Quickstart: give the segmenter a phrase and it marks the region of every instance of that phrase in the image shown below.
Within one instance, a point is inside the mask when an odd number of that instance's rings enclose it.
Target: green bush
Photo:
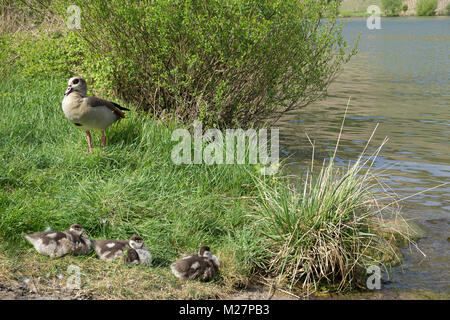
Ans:
[[[402,8],[402,11],[405,12],[408,10],[408,5],[406,4],[404,4]]]
[[[10,71],[10,68],[12,56],[14,52],[11,48],[11,42],[12,44],[11,36],[5,35],[0,35],[0,62],[1,60],[0,69],[0,76],[1,78],[5,78]]]
[[[448,4],[447,5],[445,9],[447,10],[445,12],[447,13],[445,14],[450,16],[450,3]]]
[[[37,1],[31,0],[22,2],[6,0],[0,4],[0,58],[2,62],[0,66],[0,76],[6,77],[10,74],[36,78],[68,77],[78,70],[77,67],[84,63],[82,41],[74,32],[67,29],[63,20],[56,19],[55,15],[50,9],[53,2],[49,0],[40,0],[37,6]]]
[[[264,0],[192,0],[176,1],[166,0],[156,1],[80,0],[75,2],[81,9],[82,20],[81,29],[76,31],[82,40],[87,52],[81,66],[83,75],[98,88],[111,91],[127,102],[155,115],[170,114],[187,123],[195,119],[201,119],[205,126],[235,126],[248,127],[264,123],[268,118],[275,119],[283,113],[304,106],[324,96],[328,85],[344,63],[355,51],[348,51],[341,32],[341,24],[337,22],[338,4],[324,0]],[[68,16],[66,9],[71,2],[55,3],[55,11],[64,17]]]
[[[72,75],[76,68],[76,66],[81,64],[82,60],[82,50],[79,38],[72,32],[65,34],[61,32],[46,32],[42,31],[40,34],[36,35],[28,33],[20,32],[8,37],[4,37],[9,49],[8,56],[4,58],[11,63],[6,66],[9,72],[19,73],[25,77],[44,78],[59,77],[66,78]]]
[[[34,24],[40,24],[46,19],[46,15],[44,15],[40,12],[32,9],[26,1],[8,0],[2,0],[0,3],[0,35],[11,34],[18,30],[22,30],[27,27]],[[43,6],[47,6],[50,0],[40,0]]]
[[[382,0],[382,6],[384,11],[387,16],[398,16],[400,11],[402,8],[402,0]]]
[[[419,0],[416,5],[415,10],[418,16],[431,16],[435,15],[435,11],[437,8],[438,4],[438,0]]]

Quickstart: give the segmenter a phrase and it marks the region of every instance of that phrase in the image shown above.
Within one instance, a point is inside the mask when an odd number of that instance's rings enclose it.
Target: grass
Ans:
[[[381,0],[346,0],[342,2],[340,9],[340,15],[343,17],[363,17],[370,16],[370,15],[371,14],[367,13],[367,8],[372,5],[376,5],[382,9]]]
[[[173,123],[157,123],[147,116],[132,111],[119,123],[108,130],[105,153],[100,147],[100,134],[94,136],[94,155],[83,154],[87,149],[85,134],[66,120],[60,107],[66,80],[11,77],[0,82],[0,190],[0,237],[1,243],[0,282],[18,283],[24,278],[33,278],[38,292],[54,292],[62,289],[67,277],[64,272],[71,263],[80,266],[82,271],[82,290],[76,293],[102,299],[221,298],[253,282],[274,279],[277,288],[298,292],[324,290],[344,291],[357,287],[359,272],[368,264],[383,264],[401,260],[394,244],[378,235],[375,228],[383,223],[377,206],[380,195],[373,190],[378,187],[369,173],[370,163],[363,153],[353,166],[342,171],[333,166],[333,157],[317,172],[313,170],[304,179],[281,176],[264,177],[257,174],[257,165],[174,165],[170,157],[172,148],[171,133],[177,126]],[[93,257],[66,257],[55,260],[39,255],[20,236],[21,232],[33,232],[47,229],[64,230],[74,223],[82,224],[92,239],[127,239],[133,234],[141,234],[154,257],[153,266],[132,268],[103,262]],[[211,283],[181,282],[171,274],[168,266],[183,253],[196,252],[201,245],[209,245],[222,262],[220,277]]]
[[[372,5],[376,5],[380,7],[381,9],[382,5],[382,1],[380,0],[344,0],[341,5],[341,9],[346,11],[350,11],[357,12],[357,11],[361,12],[366,11],[369,6]]]
[[[252,269],[249,259],[253,255],[246,243],[255,237],[246,217],[247,201],[243,196],[251,194],[254,187],[251,173],[257,170],[252,166],[177,166],[170,160],[170,151],[175,143],[170,140],[172,127],[163,126],[131,111],[126,118],[107,132],[108,145],[103,155],[100,148],[100,135],[96,134],[94,140],[94,154],[89,156],[83,154],[87,147],[85,134],[66,121],[61,109],[61,102],[65,81],[51,80],[33,81],[32,86],[23,80],[11,80],[0,83],[0,110],[3,114],[0,124],[0,157],[2,164],[0,171],[0,235],[9,245],[10,258],[30,248],[20,236],[21,232],[33,232],[50,227],[56,230],[65,229],[74,222],[84,226],[90,236],[96,238],[126,239],[133,234],[140,234],[155,257],[155,265],[166,269],[182,253],[196,252],[201,245],[208,244],[226,263],[222,274],[227,275],[227,265],[238,275],[247,275]]]
[[[414,236],[411,228],[399,215],[399,208],[391,205],[380,207],[391,197],[383,185],[372,172],[371,167],[386,140],[373,154],[366,154],[367,145],[357,160],[347,168],[337,168],[334,164],[336,152],[318,169],[314,167],[314,154],[311,163],[311,169],[302,180],[285,178],[272,185],[259,183],[260,199],[258,203],[258,210],[262,231],[271,241],[267,272],[277,279],[277,284],[292,289],[301,287],[301,292],[314,292],[326,287],[338,291],[346,290],[364,283],[366,267],[370,265],[391,265],[400,263],[402,258],[397,246],[398,241],[406,241],[408,245]],[[395,220],[386,221],[380,213],[390,211]]]
[[[372,14],[365,12],[367,11],[353,11],[341,10],[340,12],[340,16],[344,18],[355,17],[367,17],[371,15]]]
[[[20,254],[20,259],[15,259],[7,255],[0,254],[0,284],[13,289],[25,287],[24,294],[34,293],[46,297],[52,297],[64,299],[189,299],[224,298],[227,292],[219,282],[203,283],[193,281],[181,282],[171,274],[169,268],[157,267],[148,268],[142,267],[130,267],[101,261],[92,256],[73,257],[69,256],[59,259],[51,260],[44,256],[36,254],[32,249]],[[81,290],[72,290],[66,286],[73,273],[68,268],[75,265],[79,267],[81,272]],[[23,284],[28,279],[28,286]]]

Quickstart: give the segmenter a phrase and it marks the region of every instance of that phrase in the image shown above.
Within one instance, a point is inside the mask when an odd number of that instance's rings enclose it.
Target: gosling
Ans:
[[[150,265],[152,260],[152,256],[149,250],[144,245],[143,239],[139,236],[133,235],[128,241],[124,240],[101,240],[95,241],[94,246],[97,255],[100,259],[108,261],[115,261],[121,257],[126,264],[140,264],[146,266]]]
[[[72,254],[76,255],[89,253],[93,244],[84,233],[84,230],[82,226],[78,224],[73,224],[68,231],[57,231],[37,232],[33,234],[28,234],[22,233],[23,237],[30,242],[39,253],[50,256],[52,258],[58,258],[68,254]]]
[[[184,280],[189,279],[193,280],[197,280],[205,282],[210,281],[219,274],[219,270],[220,262],[216,256],[212,254],[208,246],[204,246],[200,248],[199,253],[195,254],[187,255],[175,262],[170,266],[172,273],[178,278]]]

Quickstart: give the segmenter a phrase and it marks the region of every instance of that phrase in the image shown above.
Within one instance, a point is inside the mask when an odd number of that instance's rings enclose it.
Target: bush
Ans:
[[[418,16],[431,16],[435,15],[435,10],[437,9],[438,1],[439,0],[419,0],[416,5],[415,10]]]
[[[25,1],[3,0],[0,3],[0,35],[10,34],[18,30],[23,29],[24,26],[29,26],[32,24],[42,22],[45,17],[30,8]]]
[[[46,9],[51,8],[52,0],[39,0],[40,6],[36,6],[34,0],[20,2],[5,0],[0,6],[0,59],[2,63],[0,67],[0,76],[7,78],[11,74],[27,77],[39,78],[41,80],[45,78],[66,77],[73,75],[79,65],[83,63],[83,49],[81,39],[73,32],[66,29],[64,20],[56,19],[54,13]]]
[[[82,50],[80,42],[73,32],[66,34],[59,32],[46,32],[42,31],[40,34],[36,35],[28,33],[19,32],[9,37],[3,37],[8,40],[9,53],[5,60],[11,62],[4,67],[10,72],[17,72],[26,77],[41,78],[39,79],[57,77],[67,78],[73,74],[75,67],[81,63],[82,59]],[[5,73],[5,70],[0,70],[0,73]]]
[[[402,7],[402,0],[382,0],[382,6],[384,11],[387,16],[398,16],[400,11]]]
[[[408,10],[408,5],[406,4],[404,4],[402,8],[402,11],[405,12]]]
[[[450,17],[450,3],[448,4],[447,5],[445,9],[446,9],[446,15],[449,15]]]
[[[174,114],[179,119],[188,123],[195,119],[202,120],[205,126],[227,127],[234,126],[248,127],[263,124],[269,117],[273,120],[285,112],[303,107],[324,96],[328,85],[354,51],[348,52],[341,31],[341,24],[337,22],[338,4],[334,2],[309,0],[302,1],[292,0],[236,0],[134,1],[93,1],[81,0],[76,3],[82,10],[82,24],[78,34],[83,39],[87,54],[82,66],[84,75],[99,88],[109,90],[127,102],[133,104],[157,117],[163,114]],[[57,13],[65,17],[68,3],[55,3]]]

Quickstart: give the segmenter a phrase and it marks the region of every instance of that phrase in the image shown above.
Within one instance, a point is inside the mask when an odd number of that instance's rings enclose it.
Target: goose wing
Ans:
[[[84,101],[88,107],[90,107],[94,108],[100,106],[104,106],[108,108],[118,115],[120,118],[124,118],[125,116],[123,112],[121,111],[124,110],[129,111],[129,109],[123,107],[116,103],[99,98],[95,97],[87,97],[83,99],[85,100]]]

